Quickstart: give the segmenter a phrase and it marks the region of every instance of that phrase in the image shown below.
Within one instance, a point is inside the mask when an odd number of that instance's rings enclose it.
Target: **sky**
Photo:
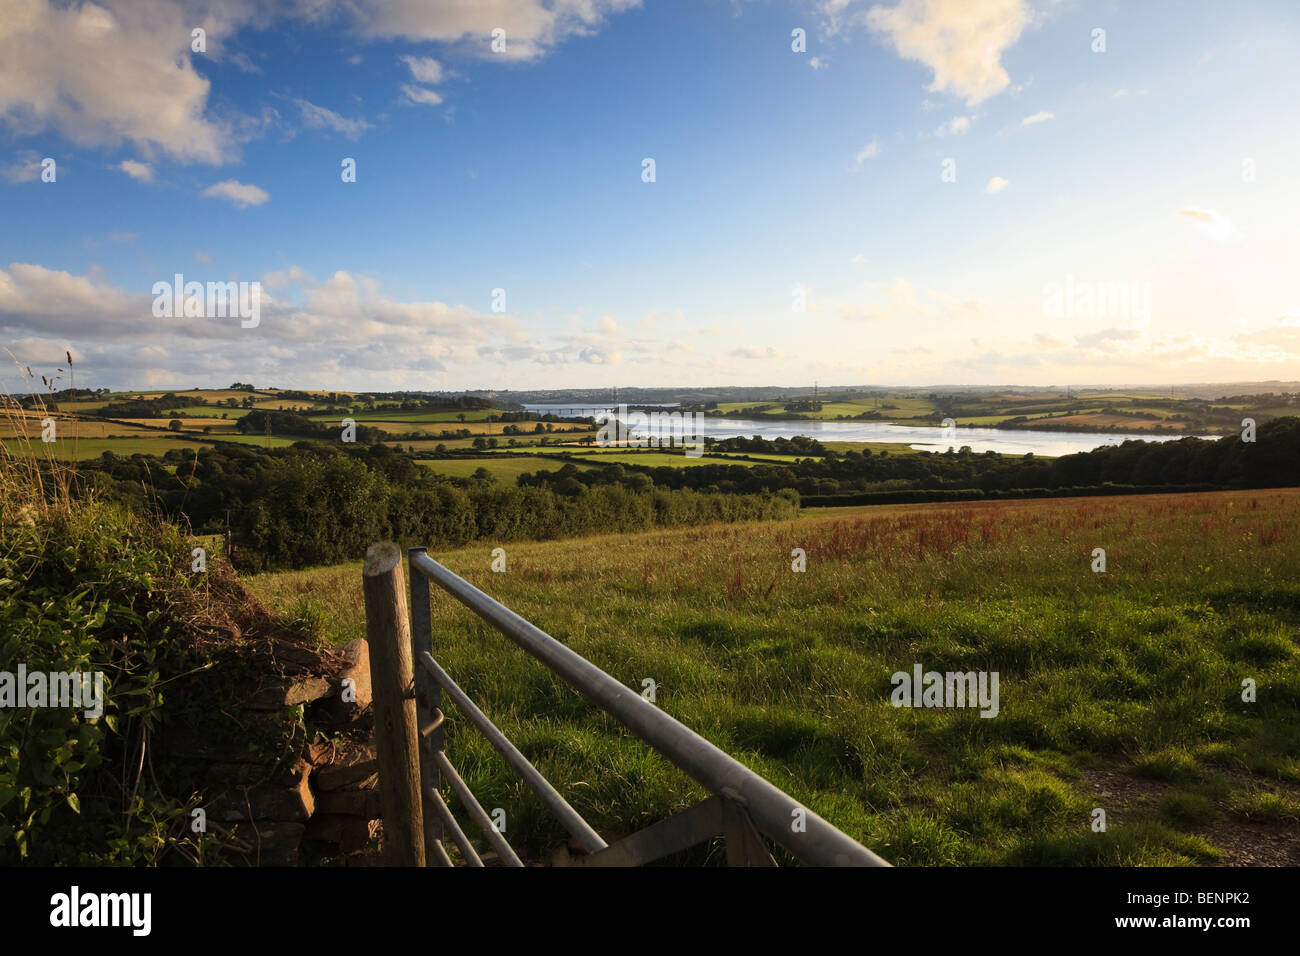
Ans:
[[[173,389],[232,384],[372,391],[754,385],[1100,385],[1300,379],[1300,56],[1300,5],[1293,2],[990,0],[0,0],[0,348],[46,375],[72,355],[78,387]],[[193,314],[165,314],[156,286],[183,281],[257,283],[257,323],[195,297]],[[0,390],[25,388],[16,367],[0,373]]]

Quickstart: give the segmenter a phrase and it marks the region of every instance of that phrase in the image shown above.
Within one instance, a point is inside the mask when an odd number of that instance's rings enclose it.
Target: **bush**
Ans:
[[[188,545],[175,529],[144,522],[110,506],[87,503],[66,513],[53,513],[31,524],[0,526],[0,672],[103,673],[103,713],[98,718],[84,715],[87,708],[33,707],[0,710],[0,866],[18,863],[84,865],[153,863],[168,841],[169,829],[184,829],[183,805],[156,792],[144,773],[120,773],[160,721],[164,664],[177,637],[189,632],[171,609],[164,589],[181,579],[177,569],[188,564]]]

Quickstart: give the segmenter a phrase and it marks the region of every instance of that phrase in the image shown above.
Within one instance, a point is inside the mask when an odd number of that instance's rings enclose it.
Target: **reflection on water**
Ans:
[[[718,438],[759,434],[766,438],[806,436],[822,441],[883,442],[906,443],[916,450],[944,451],[969,446],[975,454],[990,451],[1008,454],[1032,454],[1046,456],[1058,456],[1087,451],[1136,439],[1159,442],[1178,439],[1185,436],[1144,433],[1116,434],[1021,429],[1009,430],[981,427],[956,429],[955,437],[944,438],[941,428],[893,424],[886,422],[768,422],[716,419],[705,419],[705,435]]]
[[[941,428],[872,421],[769,421],[717,418],[703,418],[703,437],[723,438],[760,436],[766,438],[805,436],[821,441],[904,443],[917,450],[943,451],[968,446],[976,453],[991,451],[1008,454],[1032,454],[1046,456],[1061,456],[1136,439],[1157,442],[1175,440],[1185,436],[1178,434],[1128,433],[1095,433],[1023,429],[1007,430],[984,427],[957,429],[955,438],[944,439]],[[566,417],[593,417],[599,413],[612,411],[612,406],[588,405],[525,405],[526,409],[544,414],[548,412]],[[667,405],[648,405],[643,408],[671,408]],[[1212,439],[1218,436],[1197,436]]]

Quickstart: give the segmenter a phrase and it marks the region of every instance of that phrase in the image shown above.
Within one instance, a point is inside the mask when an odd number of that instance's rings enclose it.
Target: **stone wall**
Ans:
[[[368,648],[364,640],[353,641],[338,652],[317,649],[304,640],[271,637],[241,641],[213,650],[213,669],[222,668],[222,681],[190,679],[172,694],[203,696],[202,706],[192,699],[176,709],[184,715],[171,721],[155,739],[154,752],[169,792],[181,790],[199,795],[195,805],[204,812],[207,838],[220,847],[219,859],[235,865],[269,866],[377,864],[382,827],[373,736]]]

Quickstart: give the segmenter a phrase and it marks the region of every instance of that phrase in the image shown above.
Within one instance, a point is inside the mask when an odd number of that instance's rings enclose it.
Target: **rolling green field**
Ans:
[[[569,447],[568,451],[582,457],[590,457],[594,460],[609,464],[640,465],[646,467],[692,467],[710,464],[726,464],[718,459],[711,459],[703,456],[691,457],[683,454],[655,451],[630,451],[613,448],[596,450],[590,453]],[[561,467],[562,463],[551,467]],[[735,462],[740,465],[746,462]]]
[[[211,436],[221,442],[229,442],[240,444],[277,448],[290,446],[296,442],[304,439],[292,437],[286,437],[273,435],[269,437],[262,435],[250,434],[246,435],[240,434],[218,434]]]
[[[536,472],[542,470],[557,471],[570,462],[580,469],[602,464],[627,464],[648,467],[689,467],[704,464],[727,464],[727,461],[717,458],[692,458],[664,453],[618,453],[616,449],[577,453],[571,448],[563,450],[574,456],[560,460],[555,452],[535,446],[526,450],[537,453],[524,457],[515,457],[502,454],[487,454],[481,458],[470,458],[419,460],[418,464],[433,471],[455,477],[470,477],[478,468],[484,468],[498,480],[513,484],[520,474]],[[788,461],[793,459],[778,456],[757,456],[769,461]],[[737,460],[729,463],[749,465],[756,463]],[[512,450],[498,448],[496,452]]]
[[[820,411],[797,412],[792,414],[801,418],[824,420],[842,417],[852,418],[867,412],[879,412],[886,418],[907,419],[932,415],[938,410],[937,404],[926,396],[908,395],[893,395],[883,398],[863,398],[840,401],[826,401]],[[761,414],[778,417],[784,414],[784,402],[729,402],[717,404],[718,411],[728,413],[752,411]]]
[[[453,410],[421,411],[378,408],[374,410],[364,410],[351,416],[359,422],[432,423],[436,423],[442,428],[458,426],[462,423],[483,422],[491,415],[500,415],[501,409],[481,409],[458,411]]]
[[[138,437],[61,439],[47,446],[38,441],[33,442],[31,447],[39,456],[49,455],[60,461],[86,460],[99,457],[106,451],[121,456],[140,454],[162,457],[169,450],[183,448],[197,449],[210,446],[206,443],[169,437],[162,433],[155,433],[152,437],[145,435]],[[20,439],[0,439],[8,450],[17,455],[27,455],[28,444]]]
[[[657,683],[657,704],[895,864],[1300,864],[1300,548],[1300,489],[1271,491],[839,509],[787,522],[507,545],[507,573],[491,573],[489,543],[433,556],[639,692],[646,677]],[[702,790],[457,603],[437,592],[432,603],[435,657],[608,840],[643,827],[699,801]],[[506,809],[512,843],[542,861],[564,838],[557,825],[477,733],[448,706],[448,754],[485,806]],[[251,577],[245,583],[268,606],[316,625],[336,644],[365,634],[359,562],[347,566]],[[999,713],[987,719],[971,708],[894,707],[892,673],[924,670],[998,673]],[[806,550],[807,571],[790,569],[794,548]],[[1094,548],[1106,549],[1106,571],[1093,572]],[[1095,809],[1107,811],[1105,832],[1092,829]],[[1243,701],[1245,680],[1255,681],[1257,700]]]
[[[485,468],[499,482],[514,484],[519,475],[544,470],[556,471],[565,464],[542,457],[500,457],[484,459],[457,459],[419,460],[418,464],[436,472],[454,477],[470,477],[480,468]],[[589,467],[581,463],[575,463],[578,468]]]

